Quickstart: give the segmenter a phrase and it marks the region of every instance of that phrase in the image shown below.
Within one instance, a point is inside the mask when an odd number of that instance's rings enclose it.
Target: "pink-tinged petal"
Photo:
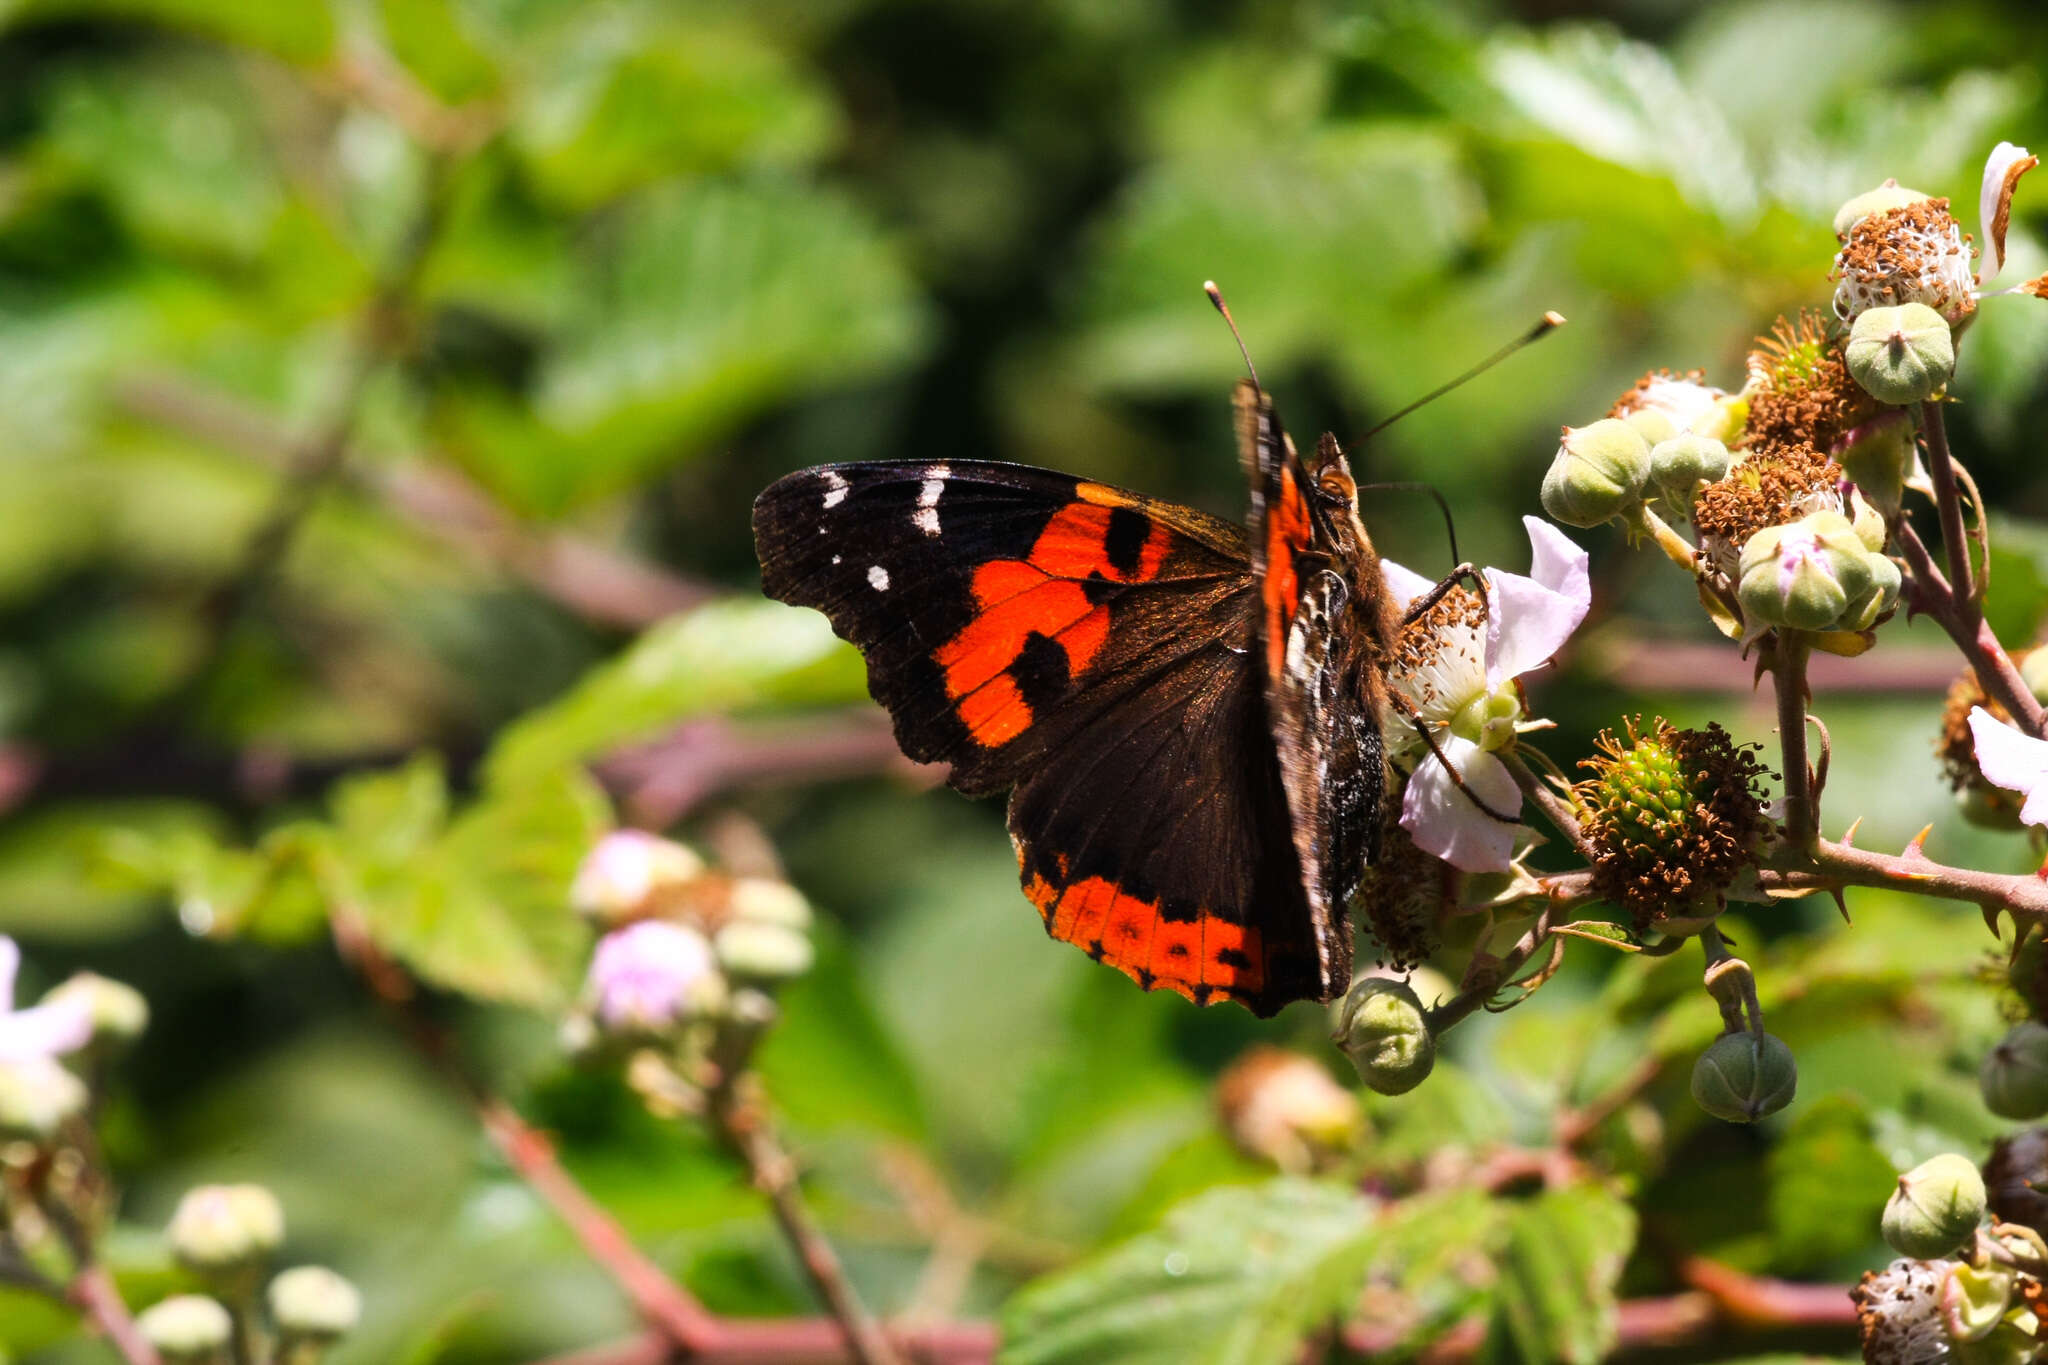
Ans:
[[[1974,707],[1969,718],[1980,772],[1995,786],[2025,795],[2020,818],[2024,824],[2048,825],[2048,742],[2032,737],[1995,719],[1982,707]]]
[[[37,1058],[48,1058],[69,1053],[85,1045],[92,1038],[93,1024],[90,1003],[81,996],[69,996],[45,1002],[29,1009],[0,1014],[0,1062],[17,1062]]]
[[[1982,253],[1978,274],[1979,289],[1989,285],[2002,269],[2013,194],[2020,177],[2038,164],[2038,158],[2010,142],[2000,142],[1987,159],[1980,191],[1980,222],[1982,229]]]
[[[1524,515],[1523,522],[1532,546],[1531,577],[1546,588],[1589,606],[1591,598],[1588,553],[1548,521]]]
[[[16,978],[20,963],[20,949],[11,937],[0,935],[0,1015],[12,1008]]]
[[[1390,598],[1397,609],[1405,612],[1410,604],[1427,593],[1436,586],[1436,581],[1422,576],[1393,561],[1383,560],[1380,565]]]
[[[1509,870],[1516,827],[1503,823],[1478,808],[1433,755],[1423,758],[1404,791],[1401,824],[1421,849],[1467,872],[1496,872]],[[1439,745],[1468,787],[1495,810],[1519,813],[1522,795],[1501,760],[1467,740],[1447,735]]]

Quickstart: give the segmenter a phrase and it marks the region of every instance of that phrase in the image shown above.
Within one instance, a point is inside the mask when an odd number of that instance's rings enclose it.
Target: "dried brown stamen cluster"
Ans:
[[[1787,524],[1812,511],[1841,508],[1842,467],[1807,442],[1752,446],[1726,477],[1702,487],[1695,501],[1692,518],[1701,538],[1701,570],[1732,574],[1742,549],[1752,535],[1766,527]]]
[[[1419,848],[1399,822],[1400,806],[1398,801],[1387,803],[1376,856],[1365,873],[1356,902],[1379,947],[1379,965],[1404,971],[1427,960],[1441,944],[1442,912],[1453,896],[1457,874],[1451,866]]]
[[[1741,447],[1761,449],[1804,444],[1820,451],[1833,451],[1852,428],[1876,414],[1878,405],[1849,375],[1839,347],[1818,315],[1808,312],[1793,323],[1780,317],[1770,336],[1759,338],[1749,360],[1748,416]]]
[[[1847,231],[1832,277],[1842,282],[1835,311],[1846,320],[1867,308],[1920,301],[1956,322],[1974,310],[1972,253],[1968,237],[1961,232],[1945,198],[1929,198],[1867,215]]]
[[[1573,786],[1573,799],[1594,854],[1594,888],[1607,900],[1627,910],[1639,929],[1670,915],[1684,916],[1714,907],[1741,867],[1748,865],[1767,827],[1759,781],[1766,773],[1755,757],[1755,746],[1737,745],[1718,724],[1703,730],[1680,729],[1659,718],[1646,729],[1637,718],[1626,724],[1625,739],[1604,731],[1597,742],[1601,755],[1580,762],[1595,775]]]

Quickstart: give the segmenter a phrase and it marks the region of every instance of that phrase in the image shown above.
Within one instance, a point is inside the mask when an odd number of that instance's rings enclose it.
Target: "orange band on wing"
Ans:
[[[1265,571],[1262,588],[1265,617],[1265,643],[1269,678],[1278,678],[1283,670],[1287,638],[1298,603],[1299,587],[1294,555],[1311,544],[1313,529],[1304,496],[1291,465],[1282,467],[1278,506],[1266,508],[1265,530]]]
[[[976,569],[972,587],[977,615],[934,653],[934,661],[944,670],[946,688],[973,740],[986,747],[998,747],[1029,729],[1033,714],[1014,677],[1006,676],[1019,661],[1034,635],[1056,643],[1064,655],[1068,680],[1081,676],[1093,663],[1109,637],[1109,604],[1091,600],[1088,582],[1138,583],[1158,577],[1172,538],[1167,528],[1123,501],[1090,498],[1090,491],[1110,492],[1098,485],[1082,484],[1080,499],[1059,510],[1039,533],[1026,560],[992,560]]]
[[[1265,962],[1259,931],[1203,910],[1188,918],[1167,919],[1156,903],[1123,892],[1113,881],[1090,876],[1063,887],[1034,873],[1023,886],[1053,937],[1076,944],[1100,961],[1117,968],[1146,989],[1168,988],[1200,1004],[1220,996],[1251,996],[1265,984]]]

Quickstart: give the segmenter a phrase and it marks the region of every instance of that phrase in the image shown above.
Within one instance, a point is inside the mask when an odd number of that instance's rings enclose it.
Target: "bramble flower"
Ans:
[[[56,1059],[91,1042],[94,1024],[90,1004],[75,995],[51,998],[29,1009],[11,1009],[21,953],[12,938],[0,935],[0,1131],[38,1141],[52,1136],[65,1119],[83,1109],[88,1097],[84,1083]]]
[[[688,847],[637,829],[620,829],[604,835],[581,861],[571,888],[571,904],[585,917],[603,926],[658,912],[663,894],[704,874],[704,861]]]
[[[1901,1258],[1879,1272],[1867,1272],[1850,1294],[1856,1305],[1864,1360],[1885,1365],[1923,1365],[1948,1359],[1953,1350],[1941,1312],[1941,1296],[1949,1273],[1959,1263],[1947,1260],[1920,1261]]]
[[[1519,813],[1522,794],[1497,754],[1533,723],[1524,721],[1517,678],[1550,660],[1585,618],[1591,598],[1587,553],[1539,518],[1523,518],[1532,546],[1531,577],[1487,569],[1487,600],[1460,586],[1401,634],[1390,675],[1391,687],[1429,734],[1464,786],[1497,812]],[[1403,796],[1401,823],[1420,849],[1468,872],[1506,871],[1517,829],[1480,809],[1415,735],[1398,703],[1384,721],[1397,756],[1415,764]],[[1401,607],[1425,594],[1432,583],[1390,561],[1385,566],[1389,593]]]
[[[1988,156],[1981,183],[1979,207],[1983,238],[1977,280],[1980,290],[1986,287],[2001,273],[2005,260],[2005,245],[2010,216],[2011,201],[2019,179],[2039,162],[2027,149],[2002,140]],[[2039,293],[2040,289],[2021,286],[2029,292]]]
[[[598,945],[589,968],[588,983],[597,1020],[608,1032],[629,1034],[663,1034],[693,1016],[709,1012],[722,1003],[725,992],[710,942],[694,929],[665,921],[641,921],[609,934]]]
[[[1736,397],[1705,383],[1703,371],[1693,370],[1680,375],[1662,368],[1646,374],[1614,404],[1607,416],[1630,422],[1653,446],[1680,434],[1693,433],[1727,442],[1740,427],[1744,409]]]
[[[2018,818],[2023,824],[2048,825],[2048,742],[2029,736],[1993,717],[1983,706],[1973,707],[1968,716],[1978,769],[1991,784],[2024,797]]]

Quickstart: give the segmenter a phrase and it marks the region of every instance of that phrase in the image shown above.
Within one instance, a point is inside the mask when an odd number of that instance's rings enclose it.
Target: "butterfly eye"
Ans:
[[[1325,506],[1339,508],[1355,506],[1356,494],[1356,483],[1342,468],[1325,468],[1319,474],[1316,481],[1316,495]]]

